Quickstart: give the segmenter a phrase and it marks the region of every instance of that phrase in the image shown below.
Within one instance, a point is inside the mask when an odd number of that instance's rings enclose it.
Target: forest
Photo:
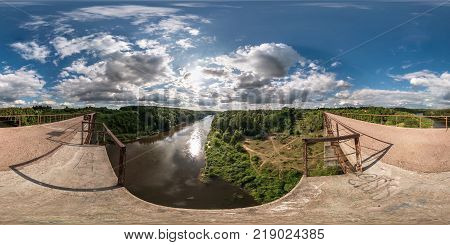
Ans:
[[[116,110],[103,108],[103,109],[97,111],[96,122],[105,123],[114,134],[122,141],[128,141],[170,130],[172,128],[179,125],[189,124],[213,114],[213,112],[201,111],[197,111],[175,108],[170,108],[151,106],[127,106]]]
[[[284,108],[280,110],[229,111],[217,113],[212,123],[211,130],[208,136],[208,142],[205,149],[207,164],[202,170],[202,177],[203,181],[208,181],[208,179],[219,177],[233,184],[242,188],[255,198],[258,202],[265,203],[279,198],[288,192],[296,185],[302,174],[298,169],[278,169],[272,165],[268,164],[260,168],[260,159],[256,156],[251,157],[242,145],[245,138],[259,139],[263,140],[272,134],[284,135],[311,136],[315,136],[320,135],[323,120],[321,111],[317,110],[307,110],[288,108]]]
[[[97,110],[97,108],[90,107],[80,108],[71,108],[67,107],[59,109],[55,109],[49,106],[38,105],[33,107],[25,108],[12,107],[6,108],[0,108],[0,128],[1,127],[27,126],[38,124],[38,115],[43,116],[47,115],[47,117],[40,117],[41,123],[48,123],[60,120],[72,118],[67,114],[71,114],[74,116],[78,114],[88,113]],[[14,118],[2,117],[1,116],[10,116],[13,115],[26,115],[20,117],[20,124],[18,118]],[[48,115],[61,115],[63,114],[68,116],[62,117],[48,117]]]
[[[370,107],[361,107],[357,108],[350,107],[346,108],[342,108],[326,109],[328,112],[359,120],[380,124],[400,127],[417,128],[433,128],[433,120],[427,118],[423,118],[415,117],[422,115],[426,116],[449,115],[449,110],[414,109],[396,108]],[[375,115],[387,115],[385,116],[373,116]],[[390,115],[402,115],[400,116],[388,116]],[[362,114],[372,114],[370,115],[360,115]]]

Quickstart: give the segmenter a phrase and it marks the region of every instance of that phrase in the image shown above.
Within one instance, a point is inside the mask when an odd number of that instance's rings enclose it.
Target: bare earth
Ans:
[[[362,151],[368,155],[373,155],[382,156],[381,160],[386,163],[405,169],[420,172],[437,172],[450,171],[450,130],[444,129],[428,129],[406,128],[401,128],[370,123],[330,114],[328,114],[334,119],[348,126],[362,135],[361,140]],[[346,134],[345,129],[340,128],[341,135]]]
[[[8,171],[0,171],[0,224],[450,224],[450,172],[432,173],[422,173],[414,172],[373,160],[371,152],[363,149],[366,171],[358,175],[351,174],[338,176],[302,178],[299,184],[286,196],[272,203],[256,207],[228,210],[189,210],[164,207],[145,202],[133,196],[125,188],[116,188],[116,177],[112,170],[104,146],[80,146],[80,132],[73,137],[67,137],[56,151],[41,159],[18,167],[11,166]],[[1,148],[2,155],[7,151],[18,149],[29,151],[21,143],[11,140]],[[59,128],[62,133],[69,122],[51,124],[53,128]],[[39,137],[43,141],[49,136],[45,133],[35,133],[33,137]],[[47,130],[42,126],[36,126],[36,131]],[[19,156],[17,163],[24,161],[25,157]],[[24,129],[15,128],[8,130],[12,131]],[[35,157],[40,156],[43,152],[38,152]],[[432,161],[424,161],[425,166]],[[8,132],[12,135],[18,135],[13,132]],[[26,146],[34,145],[25,143]]]

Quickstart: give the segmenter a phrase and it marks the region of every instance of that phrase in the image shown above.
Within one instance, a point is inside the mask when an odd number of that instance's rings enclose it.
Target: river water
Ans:
[[[134,195],[146,201],[160,205],[183,208],[221,209],[253,206],[257,204],[252,197],[241,189],[219,179],[214,179],[206,184],[199,181],[200,170],[205,164],[204,146],[209,132],[213,116],[209,116],[186,127],[178,127],[169,132],[166,132],[127,144],[127,162],[125,174],[125,187]],[[108,154],[113,158],[118,157],[111,145],[108,149]]]

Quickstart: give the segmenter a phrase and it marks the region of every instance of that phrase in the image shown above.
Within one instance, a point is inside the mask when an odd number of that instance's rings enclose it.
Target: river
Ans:
[[[200,170],[205,164],[204,146],[209,132],[213,116],[209,116],[190,125],[176,128],[172,130],[127,144],[127,162],[125,174],[125,187],[135,196],[149,202],[166,206],[182,208],[207,209],[219,209],[245,207],[257,205],[256,201],[248,194],[241,189],[219,179],[213,179],[207,184],[199,181]],[[107,151],[111,157],[115,157],[113,147],[109,146]]]

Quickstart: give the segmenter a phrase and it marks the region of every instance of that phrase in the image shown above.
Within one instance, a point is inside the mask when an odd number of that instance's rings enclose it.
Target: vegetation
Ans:
[[[49,106],[34,106],[29,108],[17,108],[13,107],[7,108],[0,108],[0,116],[21,115],[33,115],[35,116],[22,116],[20,119],[20,125],[25,126],[34,125],[38,123],[38,119],[35,115],[53,115],[68,114],[85,113],[95,111],[96,109],[91,107],[81,108],[68,108],[68,107],[60,109],[53,109]],[[19,122],[12,120],[8,118],[0,118],[0,126],[5,127],[18,126]],[[52,120],[56,120],[60,118],[50,118],[46,117],[41,119],[44,123],[52,122]]]
[[[188,110],[176,108],[169,108],[149,106],[129,106],[118,109],[98,108],[93,107],[79,108],[71,108],[53,109],[48,106],[36,106],[29,108],[0,108],[0,116],[17,115],[49,115],[70,114],[96,112],[96,121],[105,123],[118,138],[122,140],[132,140],[141,137],[169,130],[174,127],[179,125],[191,123],[213,113]],[[38,118],[35,116],[23,116],[21,119],[21,126],[33,125],[38,123]],[[0,126],[18,126],[18,121],[12,121],[6,119],[0,120]],[[45,118],[45,123],[50,122],[50,118]],[[52,118],[53,121],[58,118]]]
[[[118,110],[103,109],[96,114],[96,122],[105,123],[118,138],[124,141],[127,141],[169,130],[176,126],[181,125],[188,124],[212,114],[212,112],[197,111],[175,108],[169,108],[150,106],[126,106],[128,107],[123,107]]]
[[[244,189],[258,201],[263,203],[272,201],[282,196],[288,192],[296,185],[302,174],[301,168],[289,167],[282,164],[261,164],[262,158],[259,154],[251,155],[246,151],[243,141],[259,141],[262,145],[268,137],[277,137],[279,141],[286,140],[290,137],[289,141],[296,140],[291,137],[310,136],[316,136],[321,134],[322,126],[322,113],[318,110],[306,110],[286,108],[280,110],[231,111],[218,113],[213,120],[205,151],[208,164],[202,169],[202,178],[205,180],[218,177]],[[298,150],[297,157],[301,156],[301,150]]]
[[[416,128],[433,128],[433,120],[428,118],[424,118],[414,117],[416,115],[426,115],[436,113],[445,113],[447,110],[418,110],[399,108],[368,107],[354,108],[350,107],[350,108],[327,109],[329,112],[360,120],[379,124],[395,126],[401,127]],[[403,115],[408,117],[398,116],[371,116],[374,115]],[[359,114],[372,114],[370,115],[357,115]]]
[[[325,166],[324,162],[322,161],[317,161],[319,162],[315,165],[316,166],[307,172],[309,172],[309,176],[328,176],[342,174],[343,172],[340,166],[336,165],[330,166]]]

